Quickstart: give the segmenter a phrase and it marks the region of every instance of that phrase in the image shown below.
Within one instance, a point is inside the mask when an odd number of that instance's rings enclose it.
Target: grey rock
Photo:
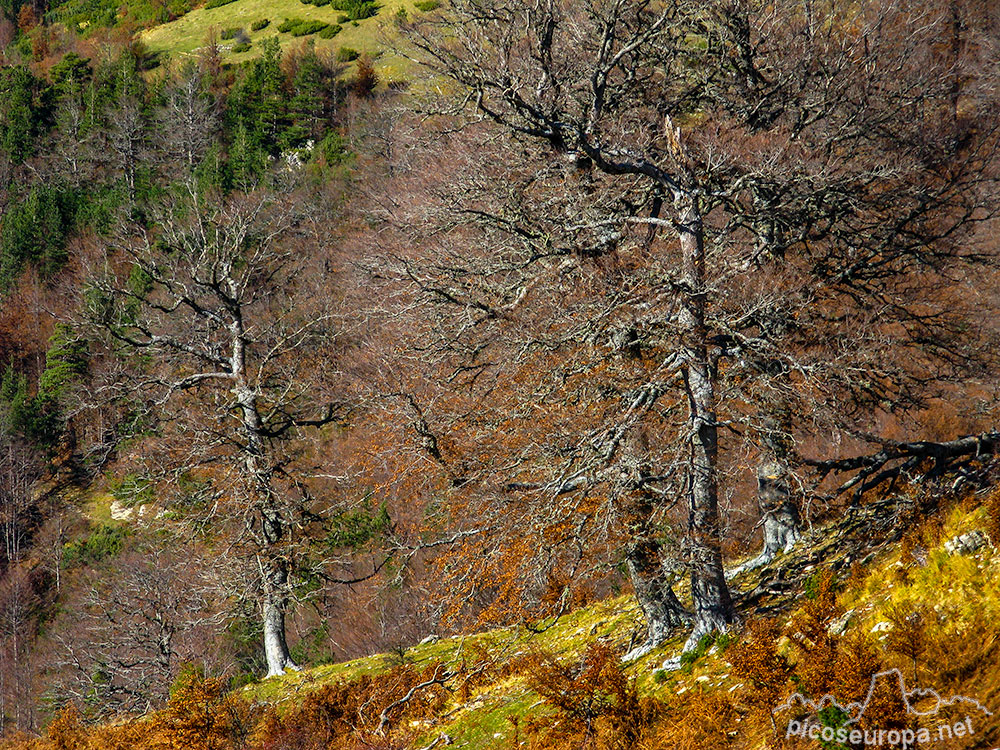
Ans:
[[[986,534],[978,529],[965,534],[959,535],[948,541],[943,545],[945,550],[951,554],[971,554],[986,546],[988,542]]]
[[[831,636],[841,636],[847,631],[856,613],[856,609],[850,609],[830,624],[828,631]]]

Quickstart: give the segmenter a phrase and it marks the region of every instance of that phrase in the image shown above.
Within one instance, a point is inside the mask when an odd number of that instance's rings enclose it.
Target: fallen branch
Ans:
[[[806,459],[803,463],[816,469],[821,480],[832,473],[859,472],[838,487],[833,494],[838,495],[853,489],[856,498],[888,481],[893,481],[916,470],[926,461],[934,461],[933,465],[924,476],[938,476],[961,469],[982,456],[1000,454],[1000,432],[994,430],[978,435],[968,436],[945,442],[920,441],[916,442],[883,441],[883,448],[876,453],[851,458],[831,460],[818,460]]]
[[[435,685],[444,685],[445,682],[453,677],[456,673],[443,668],[443,665],[438,665],[435,669],[434,676],[430,679],[413,686],[404,696],[385,707],[380,714],[379,723],[376,732],[382,736],[385,732],[385,728],[389,721],[389,716],[391,711],[409,702],[419,691]]]

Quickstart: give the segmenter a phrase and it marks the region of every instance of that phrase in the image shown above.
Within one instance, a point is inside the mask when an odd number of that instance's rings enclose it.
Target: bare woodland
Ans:
[[[109,45],[0,82],[26,96],[0,105],[4,124],[36,116],[28,142],[0,127],[3,221],[0,241],[0,517],[0,729],[38,730],[40,698],[58,691],[96,717],[157,709],[189,665],[222,679],[273,677],[308,664],[404,647],[426,635],[514,623],[541,630],[580,603],[625,590],[635,595],[644,621],[620,657],[632,662],[683,631],[688,652],[705,636],[744,629],[747,598],[730,586],[737,575],[775,565],[822,526],[915,483],[940,496],[992,483],[997,409],[1000,18],[989,2],[931,1],[452,0],[441,11],[397,19],[398,49],[433,86],[376,85],[374,67],[348,85],[345,65],[307,45],[282,55],[276,44],[239,70],[222,68],[211,44],[200,59],[144,79],[134,45],[111,60]],[[374,734],[383,735],[391,712],[450,679],[434,672],[385,707]],[[125,525],[98,520],[92,503],[103,496],[131,509]]]

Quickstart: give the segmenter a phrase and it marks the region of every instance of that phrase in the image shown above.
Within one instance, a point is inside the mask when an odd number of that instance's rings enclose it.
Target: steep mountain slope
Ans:
[[[189,674],[177,682],[169,708],[154,715],[86,731],[71,712],[55,722],[46,738],[9,747],[112,747],[128,738],[135,747],[383,747],[387,748],[752,747],[818,747],[808,736],[810,721],[833,732],[855,726],[839,706],[864,706],[858,728],[893,731],[898,744],[905,731],[951,732],[961,723],[972,732],[940,740],[940,747],[988,748],[1000,741],[1000,666],[1000,553],[995,546],[997,491],[918,516],[912,500],[897,498],[874,503],[813,530],[806,542],[768,567],[735,581],[745,622],[741,635],[706,639],[673,670],[659,668],[683,643],[683,632],[666,647],[620,669],[615,655],[626,651],[641,631],[640,614],[631,595],[596,602],[551,621],[443,639],[432,636],[412,647],[249,684],[226,696],[218,684]]]

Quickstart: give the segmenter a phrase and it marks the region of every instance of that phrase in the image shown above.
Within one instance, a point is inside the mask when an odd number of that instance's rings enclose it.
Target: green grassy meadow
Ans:
[[[317,48],[335,52],[345,46],[376,58],[376,66],[383,80],[403,79],[412,68],[412,63],[402,57],[385,52],[396,36],[396,15],[402,8],[411,18],[421,13],[414,5],[414,0],[382,0],[379,15],[359,21],[342,23],[342,31],[330,39],[321,39],[318,34],[296,37],[289,33],[280,33],[276,27],[286,18],[298,18],[335,24],[344,13],[329,6],[318,7],[295,0],[240,0],[213,9],[199,8],[174,21],[145,31],[141,38],[150,51],[165,55],[173,62],[195,55],[204,46],[209,32],[214,28],[217,33],[229,28],[244,28],[253,43],[248,52],[231,53],[232,40],[219,40],[226,62],[239,63],[259,55],[264,40],[277,36],[284,50],[314,40]],[[251,23],[265,18],[271,23],[259,31],[251,31]]]

